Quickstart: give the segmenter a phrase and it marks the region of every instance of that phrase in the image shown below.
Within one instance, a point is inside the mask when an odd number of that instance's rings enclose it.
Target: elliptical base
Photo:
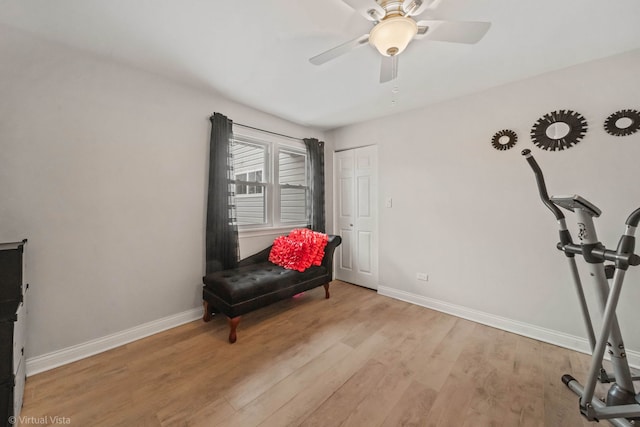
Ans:
[[[616,427],[634,427],[635,423],[640,419],[640,403],[635,402],[632,406],[627,404],[620,406],[619,410],[631,409],[634,415],[627,418],[623,417],[617,418],[611,418],[607,414],[616,409],[616,406],[608,406],[599,399],[594,398],[586,407],[580,407],[581,414],[588,420],[598,422],[602,420],[607,421]],[[562,375],[562,381],[573,393],[582,398],[584,390],[583,386],[573,377],[569,374]]]

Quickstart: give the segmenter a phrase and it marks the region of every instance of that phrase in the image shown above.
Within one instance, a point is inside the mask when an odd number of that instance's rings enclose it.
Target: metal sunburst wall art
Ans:
[[[540,118],[533,126],[531,130],[531,137],[535,145],[542,149],[554,151],[569,148],[576,144],[583,138],[587,131],[587,123],[584,117],[579,113],[569,110],[559,110],[547,114]]]
[[[501,151],[510,149],[516,144],[517,140],[517,135],[514,131],[507,129],[499,131],[492,137],[491,143],[494,148]]]
[[[604,127],[607,133],[614,136],[625,136],[630,135],[636,132],[640,129],[640,111],[629,109],[624,109],[616,112],[610,115],[604,122]]]

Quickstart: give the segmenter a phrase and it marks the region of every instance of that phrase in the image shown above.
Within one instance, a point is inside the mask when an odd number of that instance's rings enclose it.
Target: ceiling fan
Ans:
[[[425,39],[429,40],[471,44],[477,43],[484,36],[491,26],[489,22],[475,22],[432,20],[426,20],[416,21],[414,18],[422,14],[428,9],[432,9],[441,0],[342,0],[375,24],[370,32],[324,52],[309,59],[312,64],[321,65],[358,47],[362,46],[368,43],[375,47],[382,55],[380,82],[384,83],[396,79],[398,66],[397,56],[402,52],[413,39]]]

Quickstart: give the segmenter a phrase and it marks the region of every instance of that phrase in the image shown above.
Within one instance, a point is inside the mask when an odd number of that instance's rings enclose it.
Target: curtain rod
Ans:
[[[237,125],[245,128],[254,130],[262,132],[279,136],[291,139],[300,142],[304,141],[303,140],[302,138],[298,138],[278,133],[262,129],[247,125],[236,122],[233,122],[233,125]]]

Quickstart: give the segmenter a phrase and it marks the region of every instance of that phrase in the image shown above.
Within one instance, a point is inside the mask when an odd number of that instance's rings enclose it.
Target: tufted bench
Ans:
[[[341,236],[330,235],[325,250],[321,266],[311,266],[303,272],[285,269],[268,261],[271,246],[241,261],[238,268],[211,273],[203,277],[203,298],[204,310],[203,321],[210,321],[214,313],[222,313],[229,318],[229,342],[234,343],[237,338],[236,330],[242,315],[289,297],[321,285],[325,286],[325,297],[329,298],[329,284],[332,280],[333,267],[333,256],[335,249],[341,242]]]

